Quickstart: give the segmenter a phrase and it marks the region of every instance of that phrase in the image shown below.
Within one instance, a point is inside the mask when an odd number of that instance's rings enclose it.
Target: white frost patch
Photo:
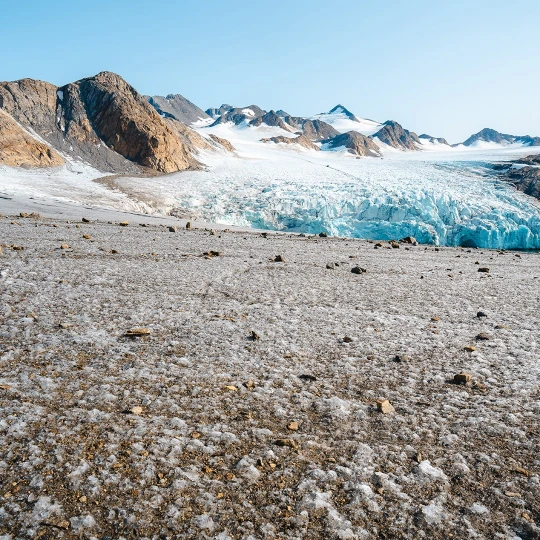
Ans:
[[[253,464],[251,460],[245,455],[236,465],[236,470],[247,480],[252,482],[256,482],[259,478],[261,474],[257,468]]]
[[[88,515],[73,516],[70,520],[71,527],[75,533],[75,534],[79,534],[83,529],[87,529],[92,528],[96,526],[96,521],[92,515],[88,514]]]
[[[419,476],[421,480],[426,482],[439,481],[445,482],[448,481],[448,478],[444,472],[439,468],[432,466],[428,460],[423,460],[415,469],[415,473]]]
[[[433,502],[427,505],[421,507],[422,516],[427,523],[433,525],[441,523],[446,517],[446,515],[441,504],[438,502]]]

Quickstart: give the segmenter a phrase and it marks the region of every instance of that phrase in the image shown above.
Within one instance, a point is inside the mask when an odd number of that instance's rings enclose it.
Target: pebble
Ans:
[[[83,217],[81,221],[84,223],[90,223],[90,219],[86,218],[87,217]]]
[[[489,334],[485,333],[481,332],[483,333],[479,333],[476,337],[476,340],[482,341],[483,340],[490,340],[491,338],[491,336]]]
[[[83,238],[86,239],[90,240],[91,238],[91,236],[87,234],[83,234]]]
[[[70,248],[70,246],[68,244],[64,243],[62,245],[61,243],[60,249],[65,250]]]
[[[187,229],[185,230],[190,230],[192,227],[191,221],[190,223],[189,220],[186,224],[185,228]]]
[[[151,334],[151,330],[147,328],[141,328],[133,328],[127,331],[126,331],[125,335],[128,336],[144,336],[149,335]]]
[[[120,222],[119,225],[124,227],[129,225],[129,222],[127,221],[122,221],[124,222]]]
[[[462,373],[455,374],[453,380],[454,384],[457,384],[464,385],[471,382],[472,378],[470,374],[464,372],[460,372]]]
[[[285,260],[282,255],[276,255],[274,259],[274,262],[285,262]]]
[[[478,267],[478,272],[487,273],[491,272],[489,271],[491,270],[487,267],[480,267],[479,269]]]
[[[131,413],[138,415],[142,414],[143,410],[144,409],[140,406],[135,406],[131,409]]]
[[[472,346],[473,345],[469,345],[464,347],[464,350],[468,352],[472,352],[476,351],[476,347]]]
[[[380,399],[376,401],[377,410],[380,412],[384,414],[395,412],[395,409],[387,399]]]
[[[359,267],[360,266],[356,266],[352,268],[351,271],[354,274],[362,274],[367,273],[367,269]]]
[[[293,421],[289,423],[287,427],[288,429],[294,431],[298,431],[299,427],[299,424],[295,421]]]
[[[487,318],[487,314],[485,312],[481,311],[478,311],[476,317],[479,318]]]
[[[171,232],[177,232],[177,228],[174,226],[168,226],[168,231]]]

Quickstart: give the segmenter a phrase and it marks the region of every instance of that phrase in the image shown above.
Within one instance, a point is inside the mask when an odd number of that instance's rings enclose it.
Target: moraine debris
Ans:
[[[459,385],[465,385],[469,384],[472,380],[472,376],[469,374],[465,372],[461,372],[459,373],[454,375],[453,379],[453,383]]]
[[[356,266],[351,269],[352,274],[358,274],[356,275],[367,273],[367,269],[357,266]]]
[[[390,413],[395,412],[395,409],[387,399],[378,399],[376,402],[377,411],[386,414]]]
[[[139,337],[148,336],[151,334],[151,330],[149,328],[137,327],[138,328],[133,328],[125,332],[124,336],[135,337]]]

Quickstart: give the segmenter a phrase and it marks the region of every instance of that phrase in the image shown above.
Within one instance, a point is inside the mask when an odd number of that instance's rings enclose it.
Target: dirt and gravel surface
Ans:
[[[539,302],[540,254],[381,244],[345,239],[191,229],[102,221],[78,222],[9,215],[0,222],[0,539],[46,538],[235,539],[534,539],[540,537],[539,382]]]

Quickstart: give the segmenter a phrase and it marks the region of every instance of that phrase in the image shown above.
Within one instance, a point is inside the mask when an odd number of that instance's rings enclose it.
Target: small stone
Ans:
[[[86,239],[90,240],[91,238],[91,236],[87,234],[83,234],[83,238]]]
[[[151,334],[151,330],[147,328],[132,328],[125,333],[126,336],[134,336],[132,337],[146,336]]]
[[[487,318],[487,314],[485,312],[481,311],[478,311],[476,317],[479,318]]]
[[[139,415],[142,414],[143,410],[144,409],[140,406],[135,406],[131,409],[131,413],[135,415]]]
[[[344,336],[342,340],[345,343],[349,343],[353,342],[353,339],[352,338],[348,336]]]
[[[529,471],[521,467],[515,467],[513,470],[513,471],[528,477],[529,475]]]
[[[440,317],[439,317],[435,315],[431,317],[431,321],[436,322],[440,321]]]
[[[453,380],[454,384],[463,385],[465,385],[471,382],[472,378],[473,377],[469,374],[464,372],[460,372],[462,373],[455,374]]]
[[[171,232],[177,232],[177,230],[175,226],[168,226],[168,231]]]
[[[376,403],[377,408],[378,412],[380,412],[384,414],[395,412],[395,409],[387,399],[378,399]]]
[[[190,434],[191,439],[192,438],[195,439],[199,439],[201,437],[201,433],[195,431]]]
[[[401,238],[401,243],[404,243],[414,245],[416,246],[418,244],[417,240],[413,237],[412,236],[408,236],[402,239]]]
[[[232,385],[229,385],[225,386],[225,390],[226,389],[233,392],[237,392],[238,390],[238,388],[236,386]]]
[[[59,322],[59,327],[65,329],[69,328],[73,326],[73,324],[69,323],[61,322],[60,324]]]
[[[68,244],[64,243],[62,245],[61,243],[60,249],[65,250],[70,248],[70,246]]]
[[[295,421],[293,421],[289,423],[287,427],[288,429],[294,431],[298,431],[299,427],[299,424]]]
[[[298,449],[299,447],[297,442],[292,439],[279,439],[273,442],[276,446],[285,447],[289,447],[294,449]]]
[[[250,380],[243,383],[243,386],[248,389],[252,389],[256,386],[254,381],[252,380]]]
[[[409,357],[405,355],[396,355],[393,357],[393,361],[397,363],[405,362],[409,360]]]
[[[274,262],[285,262],[285,260],[282,255],[276,255],[274,259]]]
[[[320,232],[322,233],[319,233],[319,237],[323,238],[327,238],[328,236],[328,234],[324,232]]]
[[[383,247],[383,243],[381,242],[377,242],[374,247],[377,248],[381,248]]]
[[[185,230],[190,230],[192,227],[191,221],[190,223],[189,220],[186,224],[185,228],[187,229]]]
[[[334,270],[335,268],[335,264],[333,263],[327,263],[326,265],[326,269],[330,269]]]
[[[489,271],[491,270],[487,267],[480,267],[479,269],[478,267],[478,272],[487,273],[491,272]]]
[[[81,496],[79,499],[80,502],[82,503],[86,503],[87,501],[87,497],[85,496]]]
[[[118,254],[119,252],[119,251],[115,249],[111,249],[110,253],[113,254]]]
[[[362,274],[367,273],[367,269],[359,267],[360,266],[356,266],[352,268],[351,271],[354,274]]]
[[[316,381],[317,379],[318,378],[313,375],[309,374],[302,374],[297,377],[301,379],[301,380],[310,381]]]
[[[260,340],[260,336],[256,331],[252,330],[249,337],[252,341],[256,341]]]
[[[391,241],[390,244],[390,246],[394,249],[398,249],[400,248],[400,244],[399,243],[395,241]]]
[[[216,235],[216,231],[213,229],[210,230],[210,235]]]
[[[509,491],[505,491],[504,494],[508,497],[515,498],[519,498],[522,496],[518,493]]]
[[[472,352],[476,351],[476,347],[472,346],[473,345],[469,345],[464,347],[464,350],[468,352]]]
[[[481,332],[483,333],[479,333],[476,337],[476,340],[482,341],[486,340],[490,340],[491,338],[491,336],[489,334],[485,333]]]
[[[90,223],[90,219],[83,217],[82,220],[83,223]]]

